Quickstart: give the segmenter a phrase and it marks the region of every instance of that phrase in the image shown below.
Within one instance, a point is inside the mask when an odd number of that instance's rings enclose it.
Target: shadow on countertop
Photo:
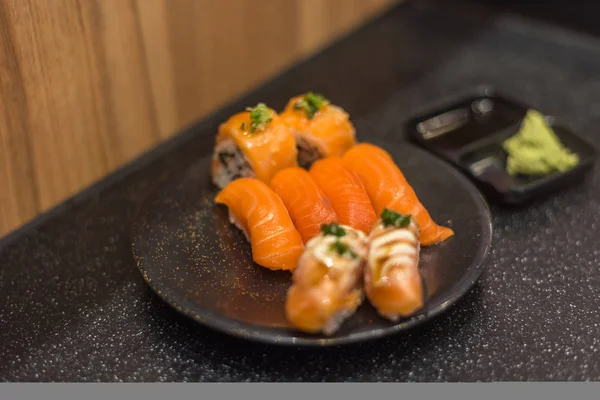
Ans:
[[[528,1],[486,0],[466,0],[474,3],[481,4],[492,7],[496,11],[514,13],[546,23],[559,26],[566,29],[594,36],[600,37],[600,25],[597,18],[600,14],[600,2],[592,0],[550,0]]]

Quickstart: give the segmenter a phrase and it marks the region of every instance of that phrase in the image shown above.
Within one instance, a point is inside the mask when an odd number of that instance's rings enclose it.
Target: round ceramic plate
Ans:
[[[133,250],[136,261],[146,281],[159,296],[177,310],[203,324],[223,332],[249,339],[279,344],[324,346],[361,341],[384,336],[410,328],[438,314],[452,305],[473,285],[481,274],[491,241],[491,218],[488,206],[476,188],[462,175],[448,164],[411,145],[374,142],[387,150],[393,157],[435,220],[454,229],[456,235],[445,243],[421,249],[420,269],[426,286],[427,298],[424,308],[413,317],[393,323],[379,317],[367,301],[346,321],[338,332],[332,336],[306,334],[293,329],[285,320],[284,303],[291,276],[290,272],[269,270],[252,263],[250,247],[242,233],[229,223],[226,207],[214,205],[213,199],[218,189],[211,184],[209,173],[210,153],[200,159],[183,175],[173,177],[149,196],[141,208],[133,228]]]

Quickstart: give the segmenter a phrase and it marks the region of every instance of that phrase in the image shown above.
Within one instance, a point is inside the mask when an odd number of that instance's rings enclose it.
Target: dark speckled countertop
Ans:
[[[396,141],[404,140],[403,125],[409,117],[434,100],[484,83],[494,85],[513,97],[556,116],[592,142],[600,140],[600,40],[511,15],[453,2],[419,0],[400,6],[381,19],[265,85],[112,176],[0,242],[0,380],[15,381],[319,381],[596,380],[600,378],[600,169],[598,164],[586,183],[522,208],[493,207],[495,233],[488,267],[475,288],[454,308],[420,328],[382,340],[338,348],[318,349],[281,348],[247,342],[211,331],[175,313],[147,288],[131,256],[129,230],[136,209],[149,190],[169,173],[183,172],[194,160],[203,136],[214,134],[217,124],[232,112],[261,100],[280,108],[291,95],[310,89],[323,92],[350,112],[362,139],[370,134]]]

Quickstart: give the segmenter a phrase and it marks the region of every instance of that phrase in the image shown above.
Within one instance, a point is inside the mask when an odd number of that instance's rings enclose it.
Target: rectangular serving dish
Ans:
[[[456,101],[450,101],[410,120],[408,124],[408,131],[411,138],[431,152],[449,161],[471,177],[490,200],[505,204],[521,204],[540,196],[548,194],[582,181],[597,157],[597,151],[592,145],[563,125],[557,123],[551,115],[545,117],[563,144],[581,157],[579,164],[570,170],[541,176],[510,176],[506,171],[506,161],[507,155],[502,146],[503,141],[518,132],[521,123],[527,111],[531,108],[497,93],[493,88],[484,87],[474,94],[466,96]]]

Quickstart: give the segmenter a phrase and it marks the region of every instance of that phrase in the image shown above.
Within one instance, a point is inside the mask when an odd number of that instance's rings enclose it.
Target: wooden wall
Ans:
[[[390,6],[399,0],[18,0],[0,0],[0,236],[67,198],[176,132],[181,127],[199,118]]]

